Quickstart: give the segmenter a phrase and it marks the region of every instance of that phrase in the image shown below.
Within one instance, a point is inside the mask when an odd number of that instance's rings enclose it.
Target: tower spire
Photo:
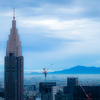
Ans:
[[[13,20],[15,20],[15,8],[13,8]]]

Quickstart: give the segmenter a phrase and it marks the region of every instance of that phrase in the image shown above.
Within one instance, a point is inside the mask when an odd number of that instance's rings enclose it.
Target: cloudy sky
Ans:
[[[22,50],[24,58],[24,65],[25,71],[29,72],[34,71],[40,71],[45,67],[47,69],[52,62],[53,64],[49,71],[67,69],[78,65],[89,66],[87,67],[93,66],[100,67],[100,0],[15,0],[0,0],[0,70],[4,70],[4,57],[6,54],[6,49],[8,37],[11,28],[13,15],[13,8],[17,9],[16,10],[16,17],[18,33],[20,35],[20,39],[22,44]]]

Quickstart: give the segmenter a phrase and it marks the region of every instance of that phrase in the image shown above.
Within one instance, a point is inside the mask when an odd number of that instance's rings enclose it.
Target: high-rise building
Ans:
[[[56,93],[55,94],[56,90],[56,87],[53,86],[56,86],[56,82],[40,82],[39,85],[39,91],[41,94],[41,100],[54,100],[54,96]]]
[[[66,94],[62,91],[60,89],[55,95],[55,99],[53,100],[73,100],[73,94]],[[67,91],[68,91],[68,90],[67,89]]]
[[[67,77],[67,85],[68,87],[77,86],[78,84],[78,77]]]
[[[14,9],[14,11],[13,14],[14,12],[12,23],[12,29],[10,31],[9,40],[7,42],[6,54],[5,59],[5,70],[4,68],[5,72],[4,74],[5,78],[4,76],[4,82],[5,96],[5,100],[23,100],[23,59],[21,47],[21,41],[19,39],[18,30],[16,28],[15,12],[15,11]]]
[[[67,100],[73,100],[73,94],[72,96],[73,92],[73,87],[78,85],[78,77],[67,77],[67,86],[64,86],[63,89],[64,94],[66,94],[66,96]]]
[[[67,100],[66,97],[66,95],[61,91],[59,91],[59,93],[58,91],[56,95],[55,93],[55,100]]]
[[[67,86],[64,86],[63,88],[64,94],[72,94],[73,92],[73,86],[78,86],[78,77],[67,77]]]
[[[91,99],[92,100],[100,100],[100,86],[82,86],[85,91],[87,94]],[[74,86],[73,89],[73,100],[88,100],[88,99],[86,95],[83,90],[82,90],[80,86]],[[90,99],[89,98],[89,100],[90,100]]]

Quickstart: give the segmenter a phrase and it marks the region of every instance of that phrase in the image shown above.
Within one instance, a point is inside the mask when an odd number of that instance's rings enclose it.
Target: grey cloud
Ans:
[[[22,0],[12,1],[10,0],[10,2],[6,0],[3,2],[1,2],[1,9],[5,9],[9,8],[11,11],[11,8],[15,8],[18,9],[20,16],[24,16],[29,17],[29,16],[31,17],[36,16],[36,17],[40,16],[40,17],[45,19],[46,18],[53,18],[61,20],[71,20],[75,19],[90,18],[95,18],[100,16],[100,10],[99,3],[100,5],[100,0],[95,0],[97,1],[91,0],[38,0],[40,1],[34,0]],[[79,12],[75,12],[75,8],[77,8],[77,10],[81,10]],[[62,11],[61,9],[65,9],[65,11]],[[68,9],[69,11],[69,12],[67,11]],[[59,9],[60,7],[60,10]]]

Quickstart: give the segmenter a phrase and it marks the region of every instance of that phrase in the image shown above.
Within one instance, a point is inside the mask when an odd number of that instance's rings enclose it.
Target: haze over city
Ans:
[[[15,16],[16,16],[18,32],[20,36],[20,38],[22,45],[22,51],[24,58],[24,68],[25,72],[31,72],[35,71],[38,72],[42,71],[44,67],[48,67],[52,62],[53,64],[49,71],[61,70],[70,68],[78,65],[87,66],[89,67],[92,66],[100,67],[100,14],[100,0],[96,0],[94,3],[94,0],[41,0],[37,2],[37,0],[20,0],[14,1],[2,0],[4,1],[0,1],[0,52],[0,71],[4,71],[4,57],[6,54],[6,49],[8,37],[9,33],[10,35],[10,30],[12,26],[11,24],[12,18],[13,12],[12,14],[12,9],[15,8]]]

